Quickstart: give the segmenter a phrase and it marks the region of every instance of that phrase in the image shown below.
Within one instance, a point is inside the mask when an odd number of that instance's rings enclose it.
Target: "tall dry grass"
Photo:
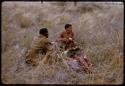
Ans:
[[[77,6],[74,6],[72,2],[67,2],[67,4],[61,3],[53,3],[45,2],[42,4],[38,3],[20,2],[16,3],[16,2],[9,3],[3,2],[2,5],[2,58],[2,82],[10,84],[122,84],[123,82],[123,25],[123,4],[117,4],[109,3],[111,4],[101,3],[88,3],[78,2]],[[34,36],[38,34],[39,29],[43,27],[47,27],[49,31],[49,38],[52,42],[57,38],[60,32],[64,30],[64,25],[67,23],[71,23],[73,26],[73,30],[75,34],[75,38],[78,44],[82,49],[85,53],[91,60],[94,65],[93,74],[86,74],[83,72],[78,73],[67,67],[65,63],[65,55],[60,56],[62,55],[58,52],[54,57],[62,57],[58,58],[56,63],[50,66],[46,65],[42,65],[40,60],[38,67],[32,67],[25,64],[24,59],[24,54],[30,46],[32,40]]]

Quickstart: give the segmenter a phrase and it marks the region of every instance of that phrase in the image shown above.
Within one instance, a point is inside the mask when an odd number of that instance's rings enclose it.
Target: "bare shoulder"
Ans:
[[[66,32],[64,30],[63,33],[62,31],[60,35],[64,35]]]

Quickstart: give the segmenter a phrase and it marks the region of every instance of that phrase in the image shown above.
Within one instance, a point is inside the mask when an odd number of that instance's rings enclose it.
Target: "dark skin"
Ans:
[[[69,27],[65,29],[67,33],[73,32],[72,31],[72,26]]]
[[[48,38],[48,33],[45,33],[44,36]]]
[[[65,41],[65,42],[69,41],[73,41],[73,39],[71,38],[58,38],[60,39],[56,41]],[[66,33],[69,34],[72,32],[72,26],[71,26],[67,28],[65,28]]]
[[[65,50],[72,48],[74,46],[75,46],[74,38],[74,34],[72,30],[72,26],[70,26],[64,29],[66,30],[60,34],[60,36],[57,41],[58,42],[63,43],[61,44],[65,46]]]

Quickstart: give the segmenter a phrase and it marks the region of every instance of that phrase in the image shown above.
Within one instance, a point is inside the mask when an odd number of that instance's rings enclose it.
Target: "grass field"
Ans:
[[[75,7],[74,2],[46,2],[41,3],[39,2],[3,2],[2,5],[2,26],[1,24],[2,30],[2,55],[1,59],[2,65],[2,83],[7,84],[122,84],[123,82],[123,31],[124,33],[123,26],[124,20],[123,11],[124,6],[123,3],[102,3],[104,2],[97,3],[77,2],[77,4]],[[30,47],[30,44],[34,36],[38,34],[39,29],[43,27],[47,27],[49,31],[49,37],[50,41],[55,41],[58,36],[60,32],[64,30],[64,26],[67,22],[73,25],[73,30],[75,34],[75,39],[79,45],[85,53],[91,60],[95,67],[92,74],[78,73],[69,69],[60,61],[56,64],[50,66],[39,64],[39,66],[35,67],[26,66],[23,61],[24,57],[23,55],[26,50]],[[64,56],[61,57],[64,58]]]

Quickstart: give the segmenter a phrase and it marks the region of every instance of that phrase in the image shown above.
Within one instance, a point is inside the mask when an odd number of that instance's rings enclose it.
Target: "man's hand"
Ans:
[[[71,41],[74,39],[70,38],[68,39]]]
[[[61,38],[55,41],[57,42],[62,41],[66,42],[70,41],[74,41],[73,40],[72,38]]]
[[[57,42],[51,42],[51,44],[55,44]]]

